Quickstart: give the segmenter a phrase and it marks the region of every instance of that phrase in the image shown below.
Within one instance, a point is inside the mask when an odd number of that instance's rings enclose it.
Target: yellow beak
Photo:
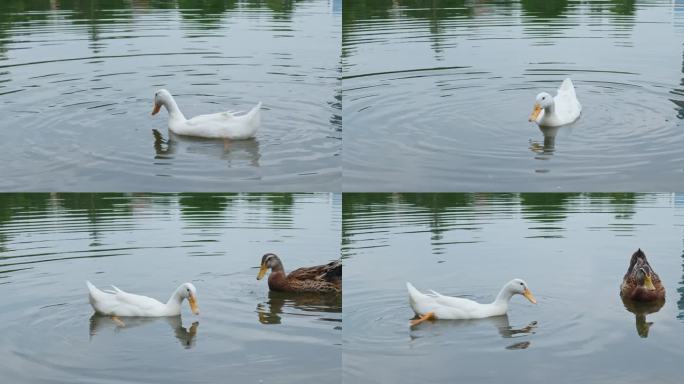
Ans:
[[[154,108],[151,114],[152,115],[154,116],[155,115],[160,112],[161,105],[156,103],[154,104]]]
[[[268,268],[265,263],[260,266],[260,269],[258,275],[256,279],[259,280],[261,280],[267,272]]]
[[[529,122],[531,122],[536,121],[538,117],[542,110],[542,109],[539,103],[535,104],[534,109],[529,118]]]
[[[525,291],[523,292],[523,296],[528,299],[531,303],[536,304],[537,304],[537,300],[528,288],[525,288]]]
[[[644,288],[650,291],[656,290],[655,286],[654,286],[650,275],[648,275],[645,277],[644,284]]]
[[[196,299],[194,295],[190,295],[188,298],[188,300],[192,313],[196,315],[199,315],[199,310],[198,305]]]

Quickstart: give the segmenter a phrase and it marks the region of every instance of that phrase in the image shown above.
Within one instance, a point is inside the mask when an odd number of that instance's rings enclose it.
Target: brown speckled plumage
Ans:
[[[630,264],[627,272],[624,276],[620,289],[621,296],[624,298],[637,301],[652,301],[664,299],[665,295],[665,290],[659,277],[652,268],[648,262],[645,254],[639,249],[631,256]],[[645,284],[646,280],[650,277],[653,287],[649,289]]]
[[[271,268],[271,273],[268,279],[269,289],[274,291],[295,292],[341,293],[342,281],[342,265],[340,259],[324,265],[309,267],[303,267],[295,270],[288,274],[285,273],[282,263],[278,256],[272,253],[268,253],[262,257],[260,274],[256,279],[261,279],[267,269]]]

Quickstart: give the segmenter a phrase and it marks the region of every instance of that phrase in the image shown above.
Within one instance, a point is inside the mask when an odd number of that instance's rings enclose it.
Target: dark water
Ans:
[[[558,383],[641,383],[655,380],[661,383],[681,383],[684,334],[684,196],[668,194],[472,194],[435,195],[387,194],[345,194],[343,209],[343,255],[345,263],[343,358],[345,382],[382,383],[488,383],[505,381],[509,383],[551,382]],[[441,321],[423,324],[411,330],[408,323],[412,316],[404,283],[408,280],[421,290],[433,289],[443,294],[460,295],[482,302],[491,301],[504,283],[513,278],[524,278],[539,301],[536,306],[518,296],[512,299],[508,316],[476,321]],[[639,246],[647,253],[649,261],[664,283],[667,293],[665,305],[656,313],[636,315],[625,308],[617,292],[631,255]]]
[[[248,383],[326,382],[341,375],[341,299],[270,294],[266,283],[255,279],[262,253],[273,251],[281,255],[286,269],[325,262],[339,257],[341,196],[325,194],[221,195],[186,194],[176,195],[115,194],[0,194],[0,284],[3,297],[0,318],[5,330],[0,336],[0,362],[4,382],[23,383],[65,382],[112,383],[198,383],[230,381]],[[110,318],[95,317],[87,299],[86,278],[102,288],[112,283],[125,290],[165,300],[180,283],[190,281],[197,287],[200,316],[193,316],[185,304],[180,318],[125,319],[126,328],[117,327]]]
[[[604,191],[608,190],[641,191],[680,190],[684,185],[684,48],[684,4],[681,0],[645,1],[618,0],[606,1],[441,1],[386,1],[365,2],[345,1],[343,15],[344,180],[344,190],[369,191]],[[527,120],[538,91],[554,92],[565,77],[572,77],[583,109],[580,120],[569,126],[543,132]]]
[[[341,15],[326,1],[249,1],[221,0],[135,1],[11,0],[0,3],[0,99],[2,143],[0,150],[0,186],[2,190],[154,191],[263,190],[291,191],[338,190],[340,185],[341,111],[339,48]],[[151,118],[153,91],[162,87],[170,89],[186,117],[229,110],[247,110],[262,100],[262,126],[255,140],[236,142],[226,148],[222,141],[168,137],[166,112]]]

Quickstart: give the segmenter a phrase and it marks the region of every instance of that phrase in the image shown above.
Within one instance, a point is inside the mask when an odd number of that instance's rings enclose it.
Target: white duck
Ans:
[[[155,92],[153,115],[157,114],[163,105],[167,110],[169,114],[168,126],[171,132],[179,135],[209,138],[218,138],[234,140],[239,140],[248,139],[254,137],[260,124],[260,115],[261,101],[247,113],[239,115],[232,112],[224,112],[197,116],[187,120],[180,110],[173,97],[167,90],[162,89]]]
[[[112,285],[113,290],[103,291],[96,287],[88,281],[85,282],[89,290],[89,300],[92,307],[97,313],[114,317],[125,317],[129,316],[134,317],[155,317],[178,316],[181,312],[181,304],[183,300],[187,298],[191,309],[195,315],[199,315],[199,309],[197,304],[196,289],[192,283],[185,283],[177,288],[166,303],[159,302],[158,300],[148,297],[129,293],[123,291]]]
[[[555,97],[545,92],[540,93],[536,96],[536,100],[533,111],[529,118],[530,122],[535,122],[541,127],[555,127],[565,125],[573,122],[579,118],[582,108],[577,98],[573,84],[570,78],[566,78],[559,88]]]
[[[458,319],[478,319],[507,314],[508,307],[508,303],[512,296],[516,294],[521,294],[534,304],[536,304],[536,300],[524,281],[520,279],[513,279],[503,287],[493,302],[488,304],[482,304],[468,299],[462,298],[445,296],[433,291],[428,294],[421,293],[410,283],[406,283],[409,295],[409,301],[413,310],[419,318],[411,322],[411,325],[416,325],[426,320],[445,319],[457,320]]]

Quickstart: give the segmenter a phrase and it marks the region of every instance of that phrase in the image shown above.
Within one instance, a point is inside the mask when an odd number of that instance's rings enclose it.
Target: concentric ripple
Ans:
[[[415,9],[398,2],[394,8],[368,10],[351,6],[343,26],[345,153],[344,162],[345,190],[439,191],[444,190],[676,190],[682,187],[684,130],[681,93],[684,31],[672,27],[672,20],[682,17],[670,1],[619,6],[614,2],[556,2],[563,5],[553,10],[540,2],[524,1],[465,5],[461,8]],[[559,129],[542,131],[527,120],[538,91],[554,92],[565,77],[572,77],[583,108],[581,119],[573,124]],[[658,36],[659,45],[648,44],[648,36]]]
[[[30,10],[28,1],[14,1],[3,10],[6,20],[0,20],[0,104],[4,113],[0,128],[3,134],[2,169],[2,190],[227,190],[274,190],[330,190],[339,183],[341,139],[339,88],[339,17],[318,1],[301,2],[289,9],[274,9],[247,0],[209,10],[203,2],[179,2],[178,8],[146,4],[127,9],[83,10],[81,4],[62,3],[54,8]],[[155,89],[169,88],[187,117],[226,110],[244,111],[263,101],[262,128],[254,140],[226,145],[222,141],[169,138],[165,112],[153,118],[150,114]],[[132,7],[128,2],[118,2],[119,7]]]

